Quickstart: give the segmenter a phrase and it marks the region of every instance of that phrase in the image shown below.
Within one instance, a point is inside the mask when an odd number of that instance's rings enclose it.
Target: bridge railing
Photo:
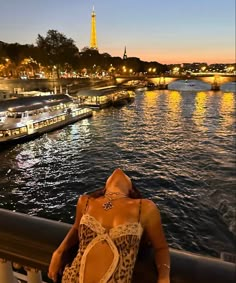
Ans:
[[[32,283],[51,282],[46,276],[52,253],[66,235],[71,225],[64,223],[14,212],[8,210],[0,209],[0,283],[6,283],[27,282]],[[187,252],[170,249],[171,255],[171,283],[233,283],[236,275],[235,267],[234,263],[225,262],[216,258],[207,257]],[[133,283],[141,283],[146,282],[150,283],[155,282],[156,272],[152,250],[144,250],[139,256],[135,267]]]

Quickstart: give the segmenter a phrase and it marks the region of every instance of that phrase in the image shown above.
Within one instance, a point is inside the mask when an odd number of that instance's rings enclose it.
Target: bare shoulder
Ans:
[[[86,206],[87,201],[89,197],[88,195],[83,195],[79,196],[79,197],[77,201],[76,210],[76,215],[75,220],[74,227],[78,228],[80,223],[81,218],[84,213]]]
[[[142,199],[142,209],[147,212],[150,211],[159,211],[158,207],[157,206],[152,200],[148,199]]]
[[[85,195],[80,195],[78,199],[78,204],[81,204],[86,203],[89,197],[89,195],[83,194]]]
[[[155,203],[151,200],[147,199],[142,199],[142,218],[145,223],[148,219],[155,217],[153,218],[160,218],[160,213],[159,209]]]
[[[88,195],[80,195],[77,202],[77,210],[79,210],[81,212],[85,209],[87,201],[88,201],[89,197]]]

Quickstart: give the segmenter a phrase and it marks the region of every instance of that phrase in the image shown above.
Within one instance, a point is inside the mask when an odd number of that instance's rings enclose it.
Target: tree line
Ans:
[[[15,77],[27,72],[33,73],[43,71],[48,74],[56,73],[57,77],[60,77],[62,73],[69,73],[73,72],[78,73],[84,72],[89,73],[99,73],[103,72],[114,73],[112,72],[121,73],[127,70],[133,73],[146,72],[149,70],[155,70],[155,74],[160,74],[165,72],[168,70],[168,66],[155,62],[145,62],[136,57],[129,57],[125,59],[118,57],[113,57],[107,53],[101,53],[97,50],[90,49],[89,47],[84,47],[80,52],[73,39],[67,37],[56,30],[48,30],[48,31],[45,37],[39,34],[38,35],[36,41],[36,45],[30,44],[23,45],[18,43],[5,43],[0,41],[0,75]]]

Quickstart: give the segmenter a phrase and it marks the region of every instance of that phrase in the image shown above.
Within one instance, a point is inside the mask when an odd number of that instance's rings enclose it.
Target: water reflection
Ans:
[[[16,158],[15,158],[18,170],[19,169],[24,169],[28,168],[33,167],[38,163],[40,162],[40,159],[35,156],[36,155],[35,152],[29,149],[30,150],[25,150],[16,155]]]
[[[159,112],[158,108],[159,100],[161,94],[160,92],[158,93],[154,91],[149,91],[145,92],[144,100],[145,106],[146,104],[145,110],[139,118],[143,117],[143,122],[142,120],[143,125],[142,129],[139,129],[140,133],[142,133],[143,143],[143,150],[145,150],[147,144],[153,140],[156,140],[156,130],[158,126],[157,112],[158,113]],[[142,113],[138,113],[139,116]]]
[[[199,130],[204,132],[205,131],[207,130],[206,126],[204,124],[204,120],[206,115],[207,105],[206,107],[207,99],[208,96],[207,96],[206,92],[198,92],[195,98],[195,109],[193,113],[192,119]]]
[[[234,93],[230,92],[232,93],[224,93],[222,97],[221,96],[220,107],[220,116],[221,114],[220,124],[223,131],[228,131],[230,126],[232,126],[235,121],[235,117],[233,114],[235,111],[235,97]]]
[[[104,186],[104,181],[114,168],[118,166],[124,169],[133,179],[144,195],[152,199],[160,206],[169,243],[173,247],[217,256],[222,250],[231,251],[235,244],[235,239],[231,232],[235,233],[235,217],[231,212],[235,211],[234,175],[235,169],[235,143],[232,137],[234,136],[235,98],[232,93],[212,92],[153,91],[137,94],[133,103],[120,108],[112,108],[96,111],[91,119],[86,119],[57,131],[47,134],[36,140],[19,145],[8,151],[0,152],[0,207],[48,218],[72,222],[75,205],[79,194]],[[187,231],[189,237],[185,237]]]
[[[182,98],[181,94],[177,91],[170,91],[168,95],[167,96],[167,109],[168,107],[167,116],[167,121],[170,127],[175,127],[179,125],[181,116],[181,104]]]
[[[151,107],[156,107],[156,106],[158,102],[158,96],[156,92],[154,91],[147,91],[145,92],[144,101],[146,105],[146,107],[151,108],[149,107],[153,108]]]

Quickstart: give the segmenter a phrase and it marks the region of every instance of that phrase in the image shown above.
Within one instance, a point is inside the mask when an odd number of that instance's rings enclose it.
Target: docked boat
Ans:
[[[134,101],[135,97],[135,92],[131,90],[122,90],[115,92],[112,98],[112,105],[116,107],[117,106],[122,106],[130,103]]]
[[[82,104],[89,107],[98,109],[105,108],[111,106],[118,106],[126,104],[134,100],[134,92],[126,89],[120,88],[116,86],[110,86],[106,87],[89,89],[85,89],[81,90],[77,93],[77,97]]]
[[[147,90],[153,90],[157,89],[157,87],[154,83],[150,82],[148,82],[146,86]]]
[[[59,94],[61,95],[51,95],[40,97],[28,97],[6,101],[0,105],[1,118],[0,123],[0,146],[16,143],[34,138],[47,132],[49,132],[88,117],[92,116],[92,110],[89,108],[83,107],[73,101],[73,99],[67,95]]]

